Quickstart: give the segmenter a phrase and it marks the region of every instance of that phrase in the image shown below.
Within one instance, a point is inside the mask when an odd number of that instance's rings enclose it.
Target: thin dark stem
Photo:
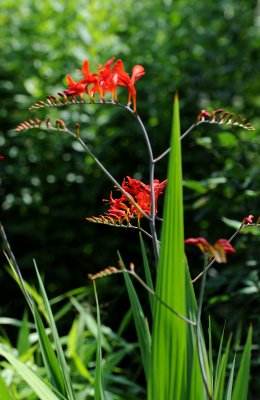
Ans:
[[[194,129],[205,121],[200,121],[196,123],[195,123],[192,125],[181,135],[180,140],[182,140]],[[170,153],[171,147],[170,147],[166,150],[159,156],[155,159],[154,158],[154,163],[156,163],[162,159],[168,154]]]
[[[209,399],[212,399],[211,390],[210,390],[204,365],[204,363],[201,345],[201,334],[200,332],[201,318],[203,301],[205,288],[206,280],[206,273],[207,257],[205,257],[203,272],[203,274],[200,291],[199,298],[198,306],[198,310],[196,322],[196,337],[198,353],[199,363],[203,380]]]
[[[156,227],[155,220],[156,215],[155,204],[154,180],[154,174],[155,166],[153,156],[153,152],[148,134],[144,125],[139,115],[135,114],[136,119],[140,127],[144,137],[147,148],[149,159],[149,177],[150,189],[151,209],[150,213],[151,217],[150,224],[150,229],[152,237],[154,252],[155,260],[155,264],[156,266],[158,262],[159,252],[159,245],[157,237]]]
[[[79,137],[73,132],[68,129],[66,129],[67,134],[68,133],[76,139],[81,145],[85,151],[89,154],[99,167],[112,182],[127,198],[143,216],[149,220],[151,220],[151,218],[148,214],[144,212],[140,206],[135,202],[132,196],[127,193],[119,183],[110,173],[99,160],[93,153],[83,140]]]
[[[127,273],[133,276],[145,289],[155,297],[157,301],[158,301],[170,311],[181,319],[193,326],[196,326],[196,322],[189,319],[179,313],[170,306],[159,297],[139,276],[132,270],[122,269],[123,274],[124,273]]]

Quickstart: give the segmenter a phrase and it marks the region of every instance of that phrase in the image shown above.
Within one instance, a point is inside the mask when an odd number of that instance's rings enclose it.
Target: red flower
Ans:
[[[64,91],[65,94],[73,97],[77,95],[81,96],[82,97],[85,92],[85,86],[80,82],[76,82],[72,79],[70,75],[66,75],[66,80],[67,84],[69,87],[69,89]]]
[[[81,71],[84,78],[78,82],[75,82],[70,75],[66,75],[68,89],[64,91],[65,95],[74,96],[78,95],[82,97],[84,93],[87,93],[92,99],[95,93],[98,92],[102,100],[107,92],[111,93],[113,101],[117,101],[117,90],[118,86],[123,86],[128,88],[128,104],[132,99],[133,103],[133,108],[136,112],[136,90],[134,86],[135,82],[141,78],[145,73],[144,68],[140,65],[135,65],[132,70],[131,78],[124,70],[123,64],[122,60],[117,60],[113,66],[114,58],[113,56],[103,65],[101,64],[97,66],[98,73],[91,74],[88,62],[88,60],[84,60]],[[92,84],[91,88],[88,87]]]
[[[0,155],[0,160],[3,160],[4,158],[4,157],[1,153]]]
[[[124,86],[128,88],[128,103],[130,103],[132,97],[133,103],[133,108],[135,112],[136,110],[136,90],[134,86],[135,82],[142,77],[145,73],[144,69],[142,66],[138,65],[134,66],[132,70],[132,75],[130,79],[129,75],[124,71],[123,63],[121,59],[115,62],[113,69],[113,73],[117,76],[118,82],[117,84],[120,86]]]
[[[133,84],[142,77],[145,73],[143,66],[139,65],[135,65],[132,69],[132,73],[131,80]]]
[[[193,244],[200,248],[200,250],[204,253],[208,253],[209,257],[209,259],[211,259],[215,258],[217,263],[225,263],[227,262],[226,258],[226,254],[230,253],[233,254],[235,253],[235,250],[231,244],[225,239],[221,239],[217,240],[214,245],[212,245],[205,239],[200,237],[198,238],[190,238],[185,240],[185,244]]]
[[[132,177],[127,176],[125,180],[123,181],[122,186],[127,192],[132,195],[137,203],[146,213],[150,214],[151,208],[151,190],[150,185],[145,184],[139,180],[131,178]],[[163,191],[168,181],[166,180],[160,183],[156,178],[154,181],[154,189],[155,209],[155,213],[157,213],[157,206],[158,196],[163,193]],[[131,205],[132,210],[138,217],[142,217],[142,214]]]
[[[116,89],[118,85],[118,78],[113,72],[111,69],[111,66],[114,60],[114,56],[112,58],[108,60],[104,66],[100,65],[96,68],[98,69],[100,73],[98,78],[98,82],[99,92],[102,99],[103,99],[104,95],[106,92],[110,92],[112,95],[113,100],[116,100]]]
[[[98,74],[91,74],[88,62],[88,60],[84,60],[81,71],[82,72],[83,78],[81,81],[81,83],[85,85],[85,92],[92,98],[94,93],[100,90],[99,88],[98,79]],[[93,83],[93,87],[89,91],[88,86]]]
[[[196,245],[201,251],[205,253],[209,253],[211,252],[210,249],[212,247],[208,242],[207,240],[201,237],[197,237],[199,238],[189,238],[184,241],[185,244],[192,245]]]
[[[132,218],[137,218],[139,219],[143,217],[143,215],[132,203],[126,196],[127,195],[123,194],[118,198],[114,198],[111,191],[110,196],[110,200],[104,200],[110,204],[108,211],[102,216],[98,218],[101,222],[103,217],[104,218],[112,223],[123,223],[125,220],[128,224]],[[127,192],[146,214],[151,214],[151,190],[150,185],[146,185],[141,181],[128,176],[123,180],[122,185],[123,189]],[[157,204],[158,196],[162,194],[167,182],[168,181],[159,182],[159,180],[155,179],[154,184],[155,211],[157,214]]]
[[[254,216],[252,215],[247,216],[249,217],[244,218],[242,222],[244,223],[242,224],[249,223],[247,224],[252,224],[253,222]]]
[[[211,116],[211,114],[205,110],[201,110],[201,111],[198,117],[198,121],[203,121],[208,120]]]

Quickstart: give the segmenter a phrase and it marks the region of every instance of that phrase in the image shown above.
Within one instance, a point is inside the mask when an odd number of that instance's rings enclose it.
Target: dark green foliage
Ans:
[[[83,154],[68,136],[36,131],[16,133],[12,130],[21,121],[30,117],[27,107],[50,94],[55,94],[65,88],[65,76],[67,72],[76,79],[84,58],[89,58],[92,70],[99,63],[103,63],[113,55],[124,60],[127,72],[137,63],[145,66],[146,74],[137,84],[137,108],[148,129],[156,157],[169,146],[173,94],[179,89],[182,129],[187,129],[195,120],[201,109],[211,110],[222,108],[249,118],[257,130],[252,132],[206,125],[200,127],[183,141],[185,220],[185,236],[205,236],[210,242],[232,235],[233,229],[224,223],[223,217],[240,221],[249,214],[259,215],[259,117],[256,112],[259,105],[259,49],[257,31],[257,0],[248,0],[208,2],[202,1],[141,1],[125,0],[118,8],[118,1],[77,0],[73,2],[55,1],[36,2],[29,0],[19,1],[19,8],[14,0],[3,0],[1,4],[0,31],[0,48],[2,56],[0,79],[1,102],[0,153],[6,155],[0,166],[0,186],[1,218],[26,278],[31,276],[33,257],[48,277],[49,291],[54,294],[81,285],[89,274],[117,262],[116,250],[119,249],[126,263],[133,261],[137,267],[142,264],[139,252],[138,236],[135,232],[90,224],[84,221],[85,216],[99,215],[106,208],[101,199],[108,198],[111,185],[89,158]],[[259,309],[259,234],[248,234],[238,236],[234,244],[238,253],[230,258],[227,265],[219,265],[209,273],[205,305],[212,318],[213,334],[220,338],[225,319],[228,332],[239,323],[237,334],[243,337],[250,323],[254,324],[253,343],[257,344],[253,353],[254,376],[259,376],[259,336],[260,332]],[[59,114],[69,127],[80,121],[82,135],[92,149],[119,181],[128,174],[148,182],[148,166],[144,143],[133,118],[118,108],[78,105],[63,109]],[[118,300],[123,304],[124,290],[115,278],[107,291],[105,287],[98,292],[105,293],[103,302],[109,301],[109,313],[115,315],[112,325],[118,326],[121,316],[117,309]],[[14,304],[15,289],[10,287],[5,291],[5,277],[1,276],[1,305],[5,299],[3,314],[22,312]],[[188,255],[193,276],[203,268],[197,251],[189,251]],[[167,158],[158,165],[156,178],[165,179]],[[253,377],[252,398],[260,391],[259,383]],[[126,93],[123,89],[119,95],[120,102],[126,101]],[[41,118],[47,114],[44,110],[36,114]],[[57,118],[57,110],[51,110],[51,115]],[[122,315],[128,306],[122,305]]]

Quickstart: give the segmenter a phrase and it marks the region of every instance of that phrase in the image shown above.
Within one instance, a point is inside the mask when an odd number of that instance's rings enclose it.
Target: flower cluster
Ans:
[[[201,110],[200,113],[197,118],[197,124],[202,122],[206,122],[214,124],[225,125],[234,125],[238,126],[247,130],[255,130],[251,123],[249,123],[246,119],[242,119],[240,115],[235,115],[222,109],[218,109],[216,110],[215,110],[211,113],[206,110]]]
[[[88,60],[84,60],[81,71],[83,78],[78,82],[74,81],[70,75],[66,75],[66,79],[69,89],[65,90],[63,94],[74,97],[78,95],[82,98],[85,93],[93,100],[94,93],[99,93],[101,101],[102,100],[107,92],[111,93],[112,99],[113,101],[117,101],[117,90],[118,86],[125,86],[128,90],[128,103],[133,102],[133,108],[136,112],[136,90],[134,86],[135,82],[145,74],[144,68],[140,65],[133,66],[131,78],[127,72],[125,72],[122,60],[118,60],[113,64],[115,58],[113,57],[103,65],[98,65],[97,67],[98,73],[91,73],[90,70]]]
[[[103,216],[88,218],[86,219],[92,222],[109,223],[118,224],[129,223],[131,219],[136,218],[140,219],[144,216],[127,197],[124,193],[118,198],[114,198],[111,191],[109,200],[105,200],[110,206],[107,212]],[[141,181],[127,176],[122,183],[122,187],[125,191],[143,211],[149,215],[151,212],[151,189],[150,185],[147,185]],[[154,191],[155,213],[157,213],[157,208],[158,198],[163,192],[166,186],[167,180],[160,182],[156,178],[153,183]]]
[[[233,254],[235,253],[235,250],[228,240],[224,239],[218,239],[214,245],[212,245],[205,239],[201,237],[197,237],[199,238],[190,238],[185,240],[185,244],[192,245],[196,245],[203,253],[207,253],[209,255],[209,259],[211,259],[215,258],[216,262],[221,263],[225,263],[227,262],[226,258],[226,254],[230,253]]]

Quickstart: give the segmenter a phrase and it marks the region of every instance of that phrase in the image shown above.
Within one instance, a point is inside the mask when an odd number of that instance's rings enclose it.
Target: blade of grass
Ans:
[[[19,356],[26,352],[30,347],[30,343],[29,338],[30,330],[28,322],[28,313],[26,309],[23,316],[21,328],[19,330],[18,334],[17,347]]]
[[[225,350],[220,359],[218,370],[215,380],[215,387],[214,391],[213,400],[222,400],[223,398],[224,386],[225,382],[226,372],[229,354],[231,339],[232,336],[230,334]]]
[[[140,302],[136,291],[131,279],[127,273],[124,273],[124,278],[130,302],[134,320],[136,330],[141,354],[142,361],[146,378],[148,378],[148,372],[150,359],[151,347],[151,338],[149,329],[148,324],[146,319]],[[119,253],[118,255],[120,262],[125,270],[126,269],[123,261]]]
[[[221,359],[223,345],[223,341],[224,337],[225,325],[222,332],[222,333],[220,342],[219,347],[217,360],[216,365],[214,379],[213,394],[217,393],[217,378],[219,374],[220,363]]]
[[[15,400],[15,399],[12,395],[7,385],[1,375],[0,376],[0,400]]]
[[[55,354],[45,329],[41,318],[36,306],[27,289],[27,286],[23,279],[17,263],[13,254],[6,236],[2,226],[1,227],[2,238],[4,236],[5,243],[8,250],[8,254],[5,253],[5,255],[10,267],[14,278],[20,287],[34,318],[35,326],[37,331],[43,359],[44,364],[46,369],[47,375],[51,383],[58,391],[64,395],[66,394],[63,380],[58,361]]]
[[[72,326],[68,335],[67,342],[67,352],[69,356],[73,359],[74,363],[80,374],[88,380],[90,384],[94,385],[94,379],[93,377],[85,366],[80,357],[78,353],[78,344],[80,341],[78,334],[79,321],[77,317],[73,322]]]
[[[189,326],[187,328],[187,367],[191,372],[188,371],[187,377],[188,379],[187,386],[190,388],[189,393],[189,400],[207,399],[207,395],[205,386],[202,379],[201,368],[199,360],[198,345],[196,334],[196,331],[193,327]],[[186,304],[187,314],[191,320],[196,320],[198,312],[198,307],[194,291],[194,288],[192,284],[188,265],[186,260]],[[211,383],[211,378],[210,371],[208,363],[208,357],[204,340],[203,332],[202,331],[202,327],[200,326],[199,342],[200,346],[201,357],[203,364],[204,370],[207,377],[207,381]],[[210,387],[210,393],[212,390]]]
[[[49,387],[31,370],[23,363],[17,359],[0,344],[0,355],[7,359],[8,362],[14,367],[17,372],[24,380],[33,390],[40,400],[57,400],[57,395],[53,393]],[[8,400],[7,396],[4,400]],[[62,395],[59,396],[62,398]]]
[[[252,327],[250,327],[248,333],[247,339],[242,356],[241,360],[240,365],[236,379],[233,393],[232,398],[232,400],[247,400],[248,388],[250,373],[251,348],[252,342]]]
[[[48,320],[52,335],[55,344],[57,355],[59,361],[60,369],[62,374],[64,385],[66,389],[66,395],[69,400],[74,400],[75,398],[70,377],[68,371],[68,367],[65,358],[60,339],[58,333],[56,325],[52,312],[46,292],[41,278],[37,267],[35,261],[34,263],[36,272],[40,289],[40,292],[42,296],[46,313],[48,317]]]
[[[214,369],[213,360],[212,343],[212,337],[211,320],[209,316],[208,339],[209,337],[209,365],[211,380],[211,386],[213,389],[214,385]]]
[[[104,380],[103,375],[102,356],[101,335],[101,327],[100,312],[98,299],[95,281],[93,281],[93,285],[96,304],[97,316],[98,333],[97,340],[97,351],[96,358],[95,379],[95,394],[94,399],[97,400],[105,400]]]
[[[86,309],[73,297],[70,299],[73,305],[84,318],[84,321],[87,328],[91,333],[97,341],[99,335],[98,326],[96,321],[90,312]],[[111,352],[111,348],[101,329],[101,344],[102,348],[106,350],[107,352]]]
[[[236,354],[235,354],[232,365],[228,382],[227,386],[226,397],[225,395],[225,400],[231,400],[232,398],[232,392],[234,380],[234,372],[235,368]]]
[[[41,348],[41,352],[46,370],[48,376],[50,381],[55,388],[65,396],[66,394],[65,386],[60,368],[60,366],[53,349],[49,338],[46,333],[42,320],[38,311],[35,304],[33,302],[33,314]]]
[[[152,279],[151,274],[149,263],[147,257],[145,246],[142,236],[141,232],[139,232],[139,236],[141,249],[142,256],[144,268],[146,281],[147,286],[154,291],[154,287]],[[152,317],[154,314],[155,299],[154,297],[151,293],[148,293],[150,306]]]

